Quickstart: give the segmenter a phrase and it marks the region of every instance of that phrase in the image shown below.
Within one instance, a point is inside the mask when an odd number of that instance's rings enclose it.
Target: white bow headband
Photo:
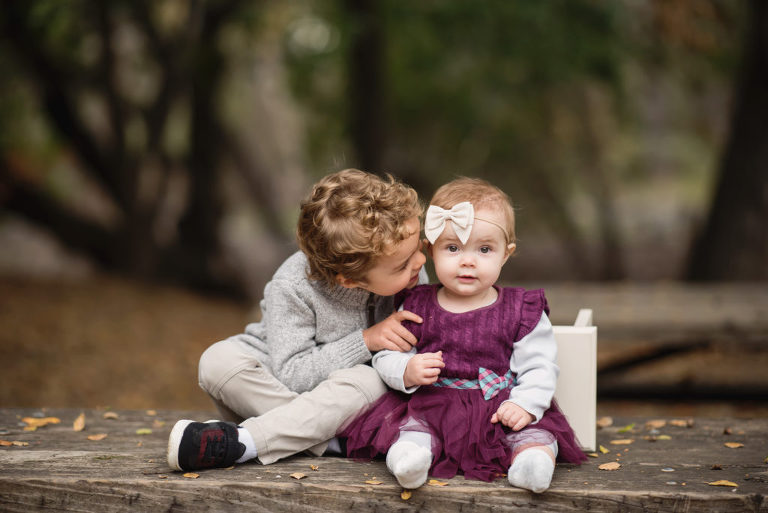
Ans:
[[[429,242],[433,244],[442,233],[445,228],[447,219],[452,221],[454,231],[462,244],[465,244],[469,238],[475,219],[485,221],[495,225],[504,232],[507,242],[509,237],[505,228],[495,222],[480,218],[475,218],[473,205],[469,202],[462,202],[455,205],[449,210],[444,209],[435,205],[431,205],[428,207],[425,219],[425,235]]]

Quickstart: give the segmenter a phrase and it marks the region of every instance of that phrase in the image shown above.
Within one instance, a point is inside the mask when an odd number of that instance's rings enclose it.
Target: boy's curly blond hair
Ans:
[[[323,282],[330,286],[337,284],[337,274],[354,281],[364,281],[365,275],[373,266],[377,257],[391,252],[396,244],[406,239],[411,235],[405,224],[407,220],[421,215],[422,210],[416,191],[387,174],[385,179],[356,169],[347,169],[327,176],[315,184],[309,196],[302,201],[297,230],[297,240],[309,263],[309,277]]]
[[[482,179],[467,177],[460,177],[443,185],[435,192],[430,202],[431,205],[435,205],[448,210],[459,203],[467,201],[473,204],[475,212],[483,207],[501,210],[504,214],[508,243],[515,243],[515,216],[513,206],[507,194],[497,187]]]

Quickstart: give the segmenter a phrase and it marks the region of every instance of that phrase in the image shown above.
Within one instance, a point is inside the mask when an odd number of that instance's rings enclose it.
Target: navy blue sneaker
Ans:
[[[169,466],[175,470],[188,471],[209,468],[222,468],[231,466],[244,454],[246,446],[238,441],[237,425],[231,422],[211,421],[203,423],[190,420],[180,420],[174,426],[169,437],[167,453],[167,459]]]

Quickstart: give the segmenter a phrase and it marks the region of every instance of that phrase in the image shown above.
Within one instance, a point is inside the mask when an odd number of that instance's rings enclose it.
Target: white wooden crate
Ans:
[[[597,327],[592,325],[592,309],[581,309],[573,326],[553,326],[558,349],[556,362],[560,369],[555,395],[557,401],[561,409],[567,417],[583,449],[587,451],[596,451],[596,373]]]

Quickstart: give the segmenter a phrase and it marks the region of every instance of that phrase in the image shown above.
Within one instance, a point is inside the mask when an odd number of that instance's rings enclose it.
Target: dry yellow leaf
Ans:
[[[289,475],[289,477],[299,480],[307,477],[306,474],[298,472],[297,472]]]
[[[85,428],[85,415],[82,411],[78,417],[77,417],[73,423],[73,430],[77,432],[83,431]]]
[[[606,454],[610,452],[609,450],[602,445],[599,445],[599,449],[601,453]]]
[[[152,433],[152,430],[148,428],[138,428],[135,433],[138,435],[148,435]]]
[[[657,438],[657,440],[671,440],[671,437],[668,435],[659,435]]]
[[[620,463],[616,462],[611,462],[602,464],[598,467],[600,470],[604,470],[608,471],[617,470],[621,467]]]
[[[738,487],[738,484],[731,481],[723,480],[720,480],[716,481],[707,483],[708,485],[715,486],[723,486],[734,487]]]
[[[599,418],[596,423],[599,428],[603,428],[612,426],[613,425],[613,421],[612,417],[608,416],[607,416]]]
[[[28,446],[29,444],[28,442],[18,441],[12,441],[12,445],[15,446],[19,446],[23,447],[24,446]]]
[[[616,445],[626,445],[634,443],[634,439],[618,439],[616,440],[611,440],[610,443]]]
[[[0,440],[0,446],[6,447],[8,446],[12,446],[13,444],[13,442],[5,440]]]
[[[106,412],[102,415],[103,419],[115,420],[118,419],[118,414],[115,412],[110,411]]]
[[[674,419],[669,422],[670,425],[678,427],[693,427],[694,423],[693,419]]]
[[[156,410],[150,409],[151,410],[146,410],[146,415],[150,416],[154,416],[158,414],[157,413]]]
[[[311,465],[309,466],[312,471],[318,471],[319,467],[316,465]]]
[[[666,420],[662,419],[654,419],[646,422],[645,427],[648,429],[658,429],[664,427],[666,424]]]
[[[21,420],[28,425],[23,430],[33,431],[37,428],[45,426],[49,424],[58,424],[61,422],[59,418],[55,417],[36,418],[32,417],[25,417]]]
[[[165,425],[165,421],[160,421],[162,420],[155,419],[153,422],[153,428],[159,429]]]
[[[196,479],[199,478],[199,474],[195,473],[190,472],[183,474],[183,477],[192,479]]]
[[[168,477],[168,475],[163,474],[159,474],[158,477],[160,479],[167,479]]]
[[[374,479],[369,479],[371,480],[366,480],[365,483],[371,485],[378,485],[382,484],[382,482],[378,480]]]
[[[587,453],[587,456],[589,457],[596,458],[600,456],[595,452],[591,452],[593,453]]]
[[[724,445],[729,448],[740,448],[744,446],[744,444],[743,443],[733,442],[726,442]]]
[[[97,434],[89,435],[88,434],[87,439],[93,441],[99,441],[105,439],[108,435],[105,433],[99,433]]]
[[[413,493],[409,490],[403,490],[400,496],[402,500],[408,500],[411,498],[412,494]]]
[[[430,479],[427,484],[431,486],[447,486],[448,483],[433,479]]]

